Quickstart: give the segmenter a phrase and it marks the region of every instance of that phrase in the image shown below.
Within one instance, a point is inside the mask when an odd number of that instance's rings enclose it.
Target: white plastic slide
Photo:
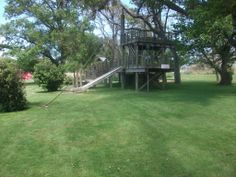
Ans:
[[[118,72],[122,70],[122,69],[121,65],[120,67],[115,68],[99,77],[94,80],[93,80],[90,82],[78,88],[73,89],[73,91],[85,91],[90,88],[98,84],[104,80],[108,78]]]

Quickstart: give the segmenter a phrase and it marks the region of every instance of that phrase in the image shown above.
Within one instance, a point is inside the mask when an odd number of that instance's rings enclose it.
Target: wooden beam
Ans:
[[[162,87],[164,90],[167,82],[166,73],[164,71],[162,74]]]
[[[141,73],[142,71],[144,73],[145,72],[145,68],[140,68],[134,67],[130,68],[132,67],[126,69],[127,74],[128,73],[132,73],[137,72]]]
[[[137,93],[139,90],[139,76],[137,71],[135,74],[135,89]]]
[[[179,61],[179,57],[178,56],[175,48],[171,48],[172,54],[173,52],[174,60],[174,73],[175,83],[177,84],[181,83],[180,68]]]
[[[124,66],[125,64],[125,55],[124,57],[125,53],[125,49],[123,45],[124,43],[125,28],[125,18],[124,11],[122,8],[121,21],[121,33],[120,40],[121,54],[121,60],[119,64],[120,66]]]
[[[147,92],[149,92],[150,81],[149,76],[149,71],[148,69],[146,73],[147,77]]]
[[[121,21],[121,34],[120,41],[121,47],[124,42],[124,38],[125,24],[125,18],[124,11],[122,8]]]
[[[138,66],[139,66],[139,54],[138,45],[135,45],[135,65]]]
[[[121,73],[121,88],[124,89],[125,87],[125,72],[121,72],[120,75]]]
[[[110,76],[109,79],[109,85],[111,89],[112,87],[113,76]]]
[[[159,78],[161,75],[161,73],[156,73],[153,77],[149,79],[149,81],[142,85],[139,89],[140,90],[141,90],[145,87],[146,87],[148,83],[149,83],[155,79],[159,79]]]
[[[108,83],[106,78],[104,81],[104,83],[107,88],[107,83]]]

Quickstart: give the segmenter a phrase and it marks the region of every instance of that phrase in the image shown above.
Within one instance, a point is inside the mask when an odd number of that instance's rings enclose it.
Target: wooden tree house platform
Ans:
[[[178,83],[179,73],[179,66],[177,54],[173,54],[172,50],[174,46],[173,39],[173,35],[169,33],[165,33],[162,37],[149,30],[137,28],[126,29],[124,12],[121,17],[121,18],[121,30],[120,45],[122,53],[122,57],[117,60],[112,62],[112,65],[107,63],[104,64],[104,74],[98,78],[106,79],[107,74],[106,73],[113,70],[117,72],[112,72],[112,74],[108,76],[112,79],[112,75],[119,73],[121,87],[124,88],[132,83],[136,91],[140,90],[145,89],[149,92],[150,84],[155,81],[164,84],[166,83],[166,72],[175,72],[175,77],[176,83]],[[103,68],[100,63],[99,68]],[[113,68],[120,68],[116,70]]]
[[[120,63],[123,68],[120,74],[121,76],[121,84],[123,89],[127,84],[127,78],[131,76],[128,75],[133,75],[135,86],[136,91],[146,88],[148,92],[151,81],[155,80],[157,81],[162,80],[162,84],[166,84],[166,72],[173,72],[176,64],[175,59],[171,52],[171,48],[172,48],[174,44],[172,41],[173,37],[170,33],[166,33],[164,37],[161,37],[149,30],[137,28],[125,29],[125,19],[124,14],[122,14],[121,21],[121,41],[122,59]]]

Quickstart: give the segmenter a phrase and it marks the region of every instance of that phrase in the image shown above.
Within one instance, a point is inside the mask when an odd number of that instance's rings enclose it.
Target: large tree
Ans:
[[[216,73],[219,73],[220,77],[220,81],[219,84],[224,85],[230,85],[232,82],[232,64],[236,61],[235,40],[235,15],[232,7],[235,7],[235,1],[228,0],[227,4],[226,2],[221,0],[217,1],[210,0],[206,1],[192,1],[192,0],[185,4],[188,11],[188,16],[185,16],[180,23],[181,28],[180,28],[183,32],[181,38],[189,49],[190,52],[196,56],[200,61],[205,63],[215,69]]]
[[[132,16],[143,20],[149,28],[160,36],[165,37],[165,33],[168,26],[166,22],[168,22],[168,18],[173,17],[170,21],[171,23],[176,22],[181,18],[181,24],[185,27],[186,33],[183,35],[187,36],[185,43],[192,46],[192,54],[201,56],[199,58],[203,59],[220,74],[221,78],[220,84],[225,85],[231,84],[232,78],[231,68],[232,64],[235,60],[236,34],[236,0],[226,0],[228,1],[220,0],[216,1],[212,0],[205,1],[195,0],[185,0],[187,1],[177,0],[173,1],[169,0],[131,0],[136,7],[133,12],[124,7],[126,11]],[[178,34],[183,28],[179,30],[174,29]],[[182,35],[179,39],[184,39]],[[176,51],[172,49],[174,55]]]
[[[7,4],[5,8],[5,12],[10,22],[2,26],[0,30],[1,34],[6,39],[1,47],[9,48],[13,55],[19,55],[19,53],[21,57],[23,52],[25,56],[31,57],[35,56],[49,59],[54,63],[58,64],[63,63],[70,54],[67,52],[69,40],[71,40],[70,36],[71,32],[76,33],[80,33],[90,29],[91,25],[83,25],[88,22],[88,18],[84,18],[87,11],[85,11],[83,1],[71,0],[72,1],[60,0],[26,0],[22,1],[18,0],[6,0]]]

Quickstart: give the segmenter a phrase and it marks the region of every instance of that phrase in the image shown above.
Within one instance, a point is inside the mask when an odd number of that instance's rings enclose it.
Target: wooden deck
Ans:
[[[172,46],[173,44],[173,42],[168,40],[159,39],[154,37],[148,37],[142,38],[138,37],[136,38],[126,39],[123,44],[124,45],[137,45],[141,47],[145,47],[143,48],[146,49],[147,43],[151,44],[152,47],[163,47],[163,45],[166,46]]]
[[[166,84],[166,72],[174,72],[174,62],[173,58],[168,51],[174,44],[171,39],[173,39],[173,35],[168,33],[164,36],[158,36],[151,31],[147,30],[137,29],[124,29],[124,24],[120,26],[122,26],[123,27],[121,41],[123,61],[122,63],[123,69],[121,73],[121,80],[122,88],[124,88],[125,82],[124,80],[128,80],[129,83],[134,81],[135,89],[136,91],[141,90],[145,87],[148,92],[149,90],[149,86],[151,82],[156,81],[162,80],[162,84]]]
[[[173,68],[169,68],[153,67],[154,66],[150,67],[146,66],[147,67],[130,67],[124,68],[124,72],[130,73],[134,73],[136,72],[140,73],[153,72],[172,72],[173,70]]]
[[[126,29],[124,33],[124,36],[122,41],[122,45],[128,45],[136,43],[137,45],[142,46],[146,46],[147,44],[148,43],[154,46],[169,46],[173,45],[173,43],[171,39],[173,39],[173,34],[169,33],[166,33],[165,37],[162,37],[158,36],[151,31],[150,30],[132,29]]]

